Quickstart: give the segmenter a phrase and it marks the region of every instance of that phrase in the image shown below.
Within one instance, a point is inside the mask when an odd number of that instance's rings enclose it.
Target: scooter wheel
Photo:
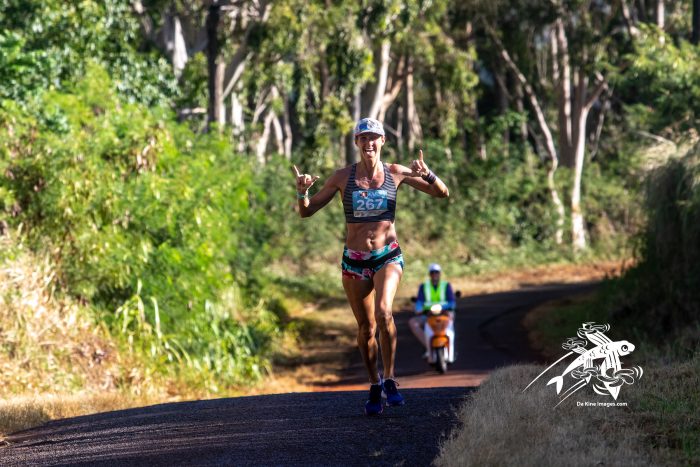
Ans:
[[[444,349],[439,349],[437,352],[437,359],[436,366],[438,371],[442,374],[446,373],[447,369],[447,364],[446,357]]]

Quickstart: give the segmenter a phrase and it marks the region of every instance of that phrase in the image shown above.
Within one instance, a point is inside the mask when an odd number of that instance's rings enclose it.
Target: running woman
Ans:
[[[397,333],[392,314],[393,300],[402,276],[404,263],[394,224],[397,199],[397,189],[404,183],[431,196],[444,198],[449,196],[448,188],[428,167],[423,159],[422,149],[409,166],[382,163],[380,156],[386,138],[382,123],[374,119],[364,117],[354,127],[354,139],[360,153],[360,162],[335,171],[316,194],[310,197],[307,191],[320,177],[302,173],[294,166],[299,210],[301,217],[309,217],[328,204],[338,191],[341,195],[346,223],[346,243],[341,261],[343,286],[358,326],[357,343],[367,370],[371,386],[364,413],[371,415],[382,413],[382,392],[384,392],[389,406],[404,405],[404,400],[397,388],[394,372]],[[377,365],[378,347],[380,347],[385,379],[380,376]],[[379,329],[379,345],[375,337]]]

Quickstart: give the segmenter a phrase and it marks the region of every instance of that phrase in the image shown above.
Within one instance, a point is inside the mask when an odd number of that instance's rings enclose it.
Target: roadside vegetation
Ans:
[[[579,407],[581,401],[597,402],[603,399],[590,391],[553,409],[557,400],[552,389],[543,383],[521,392],[546,366],[513,366],[496,371],[462,408],[462,429],[443,445],[437,465],[538,465],[555,463],[564,458],[569,465],[609,464],[618,465],[691,465],[700,459],[700,424],[696,415],[700,410],[700,396],[697,389],[700,382],[700,272],[697,267],[700,256],[698,245],[700,218],[699,178],[700,174],[700,144],[679,155],[650,172],[646,197],[649,216],[644,234],[640,235],[637,261],[621,277],[608,279],[599,292],[543,305],[532,312],[526,321],[534,344],[552,361],[564,354],[561,345],[584,322],[610,323],[612,339],[629,339],[637,348],[625,360],[625,366],[642,365],[645,375],[633,385],[625,388],[619,399],[627,403],[627,407]]]
[[[451,278],[528,266],[620,260],[638,249],[654,262],[651,249],[633,241],[653,208],[639,202],[649,168],[663,163],[669,147],[678,148],[677,134],[691,134],[697,121],[697,47],[686,44],[688,5],[668,1],[668,35],[636,13],[571,2],[565,9],[531,2],[393,1],[308,1],[242,2],[239,8],[221,2],[89,0],[78,2],[0,0],[0,357],[0,434],[53,417],[157,401],[242,394],[284,387],[274,379],[277,366],[293,366],[304,340],[314,339],[314,324],[298,318],[308,309],[333,305],[343,298],[337,265],[343,243],[342,207],[337,199],[308,221],[297,217],[291,164],[323,178],[357,157],[348,135],[358,115],[379,117],[389,131],[384,160],[408,164],[419,148],[450,188],[451,198],[438,201],[402,190],[396,222],[407,266],[404,284],[419,283],[429,262],[439,261]],[[688,286],[662,282],[669,302],[658,306],[660,317],[696,296],[683,295]],[[663,329],[674,329],[698,308],[683,309],[680,316],[669,312]],[[655,264],[638,273],[641,288],[653,289]],[[665,149],[648,158],[646,147],[660,140]],[[575,100],[565,89],[590,97],[567,111]],[[696,231],[688,231],[684,246],[691,249]],[[622,315],[650,297],[622,306]],[[696,265],[683,263],[684,272],[697,275]],[[675,275],[676,258],[663,270]],[[637,82],[650,84],[641,93]]]

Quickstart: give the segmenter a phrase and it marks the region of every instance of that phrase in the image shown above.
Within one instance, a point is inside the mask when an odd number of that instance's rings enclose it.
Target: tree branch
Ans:
[[[536,115],[538,125],[545,138],[545,147],[553,165],[558,165],[558,158],[551,131],[547,123],[542,109],[533,89],[517,65],[512,59],[493,29],[488,23],[484,22],[487,32],[491,37],[496,45],[500,55],[521,84],[530,103]]]
[[[598,71],[595,76],[599,81],[594,90],[591,94],[586,100],[583,107],[587,112],[590,108],[595,102],[599,97],[602,92],[607,89],[607,82],[605,78]]]

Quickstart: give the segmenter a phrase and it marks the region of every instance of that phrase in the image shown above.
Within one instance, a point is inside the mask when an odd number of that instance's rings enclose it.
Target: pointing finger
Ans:
[[[297,165],[293,165],[293,169],[295,173],[295,174],[296,177],[300,177],[301,175],[297,167],[295,166]]]
[[[422,163],[423,159],[423,153],[421,148],[419,151],[419,159]]]

